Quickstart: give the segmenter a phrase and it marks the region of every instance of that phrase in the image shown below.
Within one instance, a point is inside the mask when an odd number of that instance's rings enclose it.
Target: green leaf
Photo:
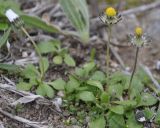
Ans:
[[[135,118],[135,115],[133,111],[129,112],[127,112],[126,115],[127,119],[126,124],[128,127],[126,128],[143,128],[143,125],[138,123]]]
[[[94,80],[102,82],[102,83],[106,81],[106,78],[104,73],[100,71],[96,71],[90,78],[92,80]]]
[[[47,95],[46,94],[46,92],[43,85],[41,83],[36,90],[36,94],[43,96]]]
[[[64,58],[64,62],[69,66],[70,66],[74,67],[76,64],[74,60],[69,54],[65,54]]]
[[[55,56],[53,59],[53,63],[58,65],[62,64],[63,61],[62,56]]]
[[[106,92],[102,92],[101,96],[100,97],[102,103],[109,103],[110,97],[110,95]]]
[[[29,91],[31,89],[32,85],[32,84],[24,82],[21,82],[17,84],[16,89],[24,91]]]
[[[144,84],[148,84],[152,81],[151,80],[144,70],[145,69],[141,68],[136,72],[137,79],[138,77]]]
[[[0,69],[3,70],[8,71],[10,73],[19,73],[21,70],[19,66],[12,64],[6,64],[0,63]]]
[[[124,113],[124,109],[123,106],[119,105],[115,106],[111,106],[110,111],[114,112],[114,113],[122,115]]]
[[[64,90],[66,83],[62,78],[60,78],[50,83],[50,85],[56,89],[57,90]]]
[[[60,0],[60,3],[64,11],[64,12],[74,27],[75,27],[79,34],[79,36],[84,43],[87,43],[89,40],[89,14],[87,6],[86,0],[66,0],[68,1],[64,0]]]
[[[142,82],[140,78],[139,80],[139,78],[135,76],[133,79],[131,87],[131,91],[130,98],[132,99],[138,95],[138,94],[142,92],[144,88],[144,84]],[[128,81],[129,83],[129,80]],[[129,84],[128,83],[128,85],[129,85]]]
[[[11,31],[11,28],[9,28],[3,35],[0,39],[0,49],[4,44],[5,46],[5,44],[7,41]]]
[[[26,23],[24,24],[26,24],[33,27],[41,29],[47,32],[56,33],[60,32],[59,31],[59,28],[56,26],[52,24],[52,25],[41,20],[40,18],[27,15],[21,15],[22,20]]]
[[[140,106],[149,106],[153,105],[157,103],[157,99],[155,97],[148,93],[142,93],[141,96],[141,102],[137,105]]]
[[[89,85],[94,86],[98,88],[103,92],[104,90],[102,84],[98,81],[92,80],[88,80],[87,83]]]
[[[92,70],[93,70],[95,66],[96,66],[94,62],[90,62],[85,64],[84,65],[83,67],[87,74]]]
[[[80,84],[76,79],[72,78],[69,78],[71,79],[67,82],[66,89],[67,92],[70,93],[77,89],[80,85]]]
[[[40,71],[44,73],[48,70],[49,66],[49,64],[48,59],[43,57],[41,61],[40,59]]]
[[[146,118],[147,119],[151,119],[154,115],[155,111],[154,113],[154,110],[147,108],[145,108],[144,111],[143,111]]]
[[[46,97],[53,98],[54,96],[54,91],[50,86],[45,83],[41,83],[36,90],[36,94],[43,96],[48,96]]]
[[[77,98],[83,101],[90,101],[94,102],[95,101],[95,97],[92,92],[87,91],[83,91],[77,94]]]
[[[160,108],[157,112],[155,119],[155,123],[160,124]]]
[[[2,22],[0,20],[0,30],[5,31],[7,28],[8,30],[9,25],[6,23],[4,22],[6,21]]]
[[[105,128],[106,124],[105,118],[102,116],[89,123],[89,128]]]
[[[41,75],[39,73],[38,71],[34,65],[30,64],[28,65],[27,66],[24,70],[23,70],[21,74],[27,78],[36,78]]]
[[[107,120],[109,124],[109,128],[125,128],[125,123],[123,115],[116,114],[112,112],[109,112],[108,116],[108,120]]]
[[[75,70],[75,74],[80,77],[84,77],[85,73],[85,70],[81,68],[76,68]]]
[[[110,95],[113,97],[119,98],[122,97],[123,91],[123,86],[120,84],[116,84],[118,85],[110,85],[108,89]]]
[[[114,101],[112,102],[119,105],[128,106],[136,106],[137,104],[137,102],[133,100],[125,100],[123,101]]]
[[[45,92],[47,97],[52,98],[54,97],[54,90],[52,89],[53,88],[48,85],[44,83],[43,84],[42,86],[44,86]]]
[[[47,42],[41,42],[37,45],[41,53],[45,53],[56,52],[57,48],[56,50],[56,45],[59,44],[60,46],[60,42],[57,40],[51,40]]]
[[[8,9],[12,9],[13,10],[18,14],[22,13],[20,10],[20,4],[18,2],[11,0],[0,0],[0,4],[1,2],[0,7],[0,16],[4,16],[3,17],[5,16],[5,11]]]

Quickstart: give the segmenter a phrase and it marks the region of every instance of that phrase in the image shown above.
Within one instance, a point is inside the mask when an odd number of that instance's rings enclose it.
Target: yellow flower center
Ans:
[[[110,7],[105,10],[105,14],[110,17],[112,17],[116,16],[116,10],[114,8]]]
[[[143,31],[141,27],[136,27],[135,29],[135,33],[137,36],[141,36],[143,33]]]

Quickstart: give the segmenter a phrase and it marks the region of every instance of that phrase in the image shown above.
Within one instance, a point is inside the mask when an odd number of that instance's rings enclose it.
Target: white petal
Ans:
[[[5,14],[7,18],[8,18],[10,22],[12,22],[16,19],[20,17],[11,9],[8,9]]]

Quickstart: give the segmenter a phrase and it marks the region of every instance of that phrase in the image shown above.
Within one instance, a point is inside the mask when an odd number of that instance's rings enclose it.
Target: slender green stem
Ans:
[[[26,35],[30,40],[32,43],[39,57],[42,64],[41,78],[41,81],[44,77],[44,65],[43,61],[42,56],[39,49],[34,41],[31,37],[23,26],[22,25],[21,29]]]
[[[109,81],[109,73],[110,75],[109,70],[110,56],[110,49],[111,35],[111,26],[109,26],[108,29],[108,38],[107,45],[106,58],[106,66],[107,80],[107,84]]]
[[[90,57],[90,61],[93,62],[94,62],[95,57],[96,53],[96,49],[94,48],[91,49]]]
[[[131,90],[131,86],[134,74],[135,74],[137,63],[138,57],[139,47],[136,48],[136,53],[134,65],[132,73],[130,78],[128,91],[130,94]]]

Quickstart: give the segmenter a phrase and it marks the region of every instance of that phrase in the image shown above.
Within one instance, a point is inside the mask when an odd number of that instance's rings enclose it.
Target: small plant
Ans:
[[[70,97],[73,101],[75,99],[77,100],[88,101],[95,102],[96,97],[94,96],[99,94],[99,92],[103,91],[103,85],[105,82],[105,76],[103,72],[96,70],[96,64],[95,66],[94,62],[89,62],[91,63],[87,63],[81,68],[77,68],[75,69],[75,73],[69,76],[69,81],[67,82],[66,89],[66,94],[70,100]]]
[[[130,35],[130,41],[136,48],[136,52],[134,65],[133,69],[129,83],[129,87],[128,90],[130,93],[131,89],[131,86],[132,82],[135,72],[137,64],[138,55],[139,49],[150,42],[149,38],[145,35],[144,36],[143,31],[141,27],[136,27],[135,30],[135,34],[134,35]]]
[[[40,70],[39,68],[37,69],[34,65],[30,64],[21,72],[21,77],[22,75],[23,79],[22,78],[20,79],[18,84],[17,85],[17,89],[27,91],[31,90],[35,90],[36,94],[49,97],[49,98],[53,98],[56,90],[64,90],[64,87],[66,83],[60,78],[54,81],[50,82],[46,82],[41,80],[40,74]],[[44,71],[46,72],[49,66],[47,59],[44,64],[45,65],[44,69],[45,69]]]
[[[38,48],[40,49],[41,54],[46,54],[50,53],[53,54],[53,63],[57,65],[61,65],[63,62],[67,65],[71,67],[74,67],[76,64],[75,60],[73,58],[68,52],[67,48],[62,48],[61,46],[61,42],[57,40],[52,40],[45,42],[41,42],[38,44]]]
[[[40,76],[42,80],[43,80],[45,73],[44,75],[45,70],[44,72],[45,68],[44,70],[44,59],[43,59],[39,50],[39,49],[34,41],[30,36],[26,30],[23,26],[23,22],[24,21],[20,20],[19,16],[12,10],[11,9],[7,10],[5,14],[7,18],[8,18],[12,25],[13,24],[16,28],[20,28],[24,33],[25,35],[26,33],[26,35],[30,40],[34,47],[40,59]]]
[[[64,103],[63,105],[70,115],[76,115],[75,120],[69,119],[67,124],[74,125],[84,126],[85,121],[86,117],[89,117],[89,128],[98,128],[96,127],[104,128],[107,126],[110,128],[122,128],[127,127],[132,128],[133,126],[139,128],[143,128],[143,123],[138,123],[135,117],[137,113],[134,113],[135,109],[142,107],[148,108],[148,106],[156,105],[157,99],[148,92],[143,92],[144,87],[144,83],[150,83],[149,78],[143,72],[141,69],[136,75],[132,84],[135,87],[132,90],[130,95],[131,99],[127,100],[125,92],[128,87],[129,82],[130,78],[129,76],[120,72],[115,73],[110,76],[111,78],[109,82],[109,86],[107,87],[106,91],[104,90],[106,82],[106,78],[105,74],[97,69],[96,65],[92,62],[86,64],[81,68],[76,68],[75,73],[69,76],[69,80],[66,82],[65,91]],[[141,78],[145,78],[144,81],[141,81]],[[86,110],[81,111],[84,108]],[[119,119],[120,121],[122,123],[119,123]]]
[[[63,57],[64,57],[64,61],[67,65],[71,66],[75,66],[75,62],[72,57],[68,54],[66,50],[61,48],[59,43],[58,42],[53,45],[49,43],[37,45],[34,41],[30,36],[24,27],[24,23],[16,13],[10,9],[6,11],[6,16],[14,27],[15,27],[22,30],[30,40],[34,47],[40,59],[39,66],[37,69],[34,65],[29,65],[23,70],[21,74],[24,78],[17,86],[17,89],[28,91],[32,89],[34,87],[36,87],[36,93],[43,96],[48,96],[46,97],[52,98],[54,95],[54,89],[53,91],[54,86],[56,90],[58,87],[54,85],[53,85],[53,89],[52,86],[51,88],[53,82],[49,84],[46,82],[44,82],[44,80],[45,74],[49,67],[49,63],[47,58],[43,57],[42,57],[41,53],[44,53],[49,50],[54,50],[54,51],[57,55],[58,56],[54,57],[53,62],[57,64],[61,64],[62,58]],[[55,82],[63,81],[59,79]],[[63,86],[62,84],[61,86]]]
[[[89,42],[89,14],[87,6],[87,4],[86,0],[60,0],[60,3],[63,9],[65,14],[68,18],[72,24],[78,32],[76,35],[80,38],[83,43],[85,43]]]
[[[110,45],[112,33],[112,26],[117,23],[121,20],[121,15],[118,14],[114,8],[110,7],[106,8],[105,12],[104,12],[100,15],[100,19],[101,19],[103,23],[105,23],[106,26],[107,24],[108,34],[108,40],[106,46],[107,46],[106,55],[106,71],[108,81],[109,79],[109,71],[110,55]]]

